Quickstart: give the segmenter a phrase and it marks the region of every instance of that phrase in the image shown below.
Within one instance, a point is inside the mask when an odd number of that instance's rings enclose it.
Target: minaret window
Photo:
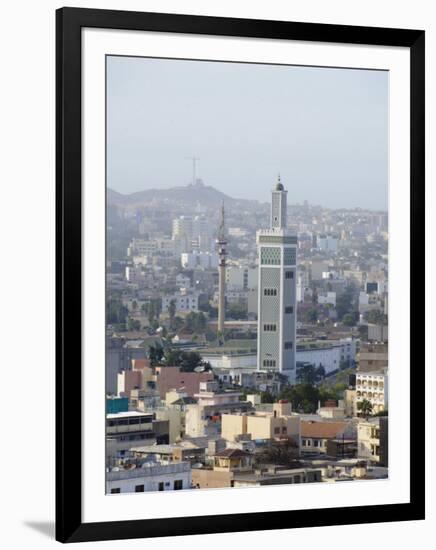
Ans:
[[[277,296],[277,289],[275,288],[265,288],[264,291],[264,295],[267,296]]]
[[[261,264],[266,265],[280,265],[281,257],[281,251],[279,247],[261,247]]]

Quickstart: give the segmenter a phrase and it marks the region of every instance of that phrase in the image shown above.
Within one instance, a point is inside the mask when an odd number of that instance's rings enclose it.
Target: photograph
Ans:
[[[105,369],[105,463],[105,494],[232,489],[281,485],[353,482],[357,494],[361,485],[389,479],[389,195],[390,189],[389,70],[136,56],[106,54],[105,61],[106,210]]]

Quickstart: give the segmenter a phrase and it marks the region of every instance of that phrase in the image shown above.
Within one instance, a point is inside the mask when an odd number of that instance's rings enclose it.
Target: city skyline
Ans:
[[[167,189],[192,183],[192,157],[198,157],[196,175],[209,185],[237,198],[250,198],[267,203],[270,183],[280,172],[289,187],[289,203],[309,202],[331,208],[369,208],[375,210],[387,210],[388,182],[388,74],[380,71],[261,65],[215,62],[109,57],[107,77],[108,187],[123,194],[150,189]]]

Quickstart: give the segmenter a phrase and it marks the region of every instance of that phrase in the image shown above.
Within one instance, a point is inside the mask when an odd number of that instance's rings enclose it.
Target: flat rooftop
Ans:
[[[105,418],[112,419],[126,418],[133,417],[147,417],[152,416],[152,413],[147,413],[132,411],[124,411],[126,412],[111,413],[107,414]]]

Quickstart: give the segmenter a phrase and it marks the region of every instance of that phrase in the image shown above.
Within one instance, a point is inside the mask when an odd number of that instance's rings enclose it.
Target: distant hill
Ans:
[[[204,209],[217,210],[224,200],[226,207],[248,210],[259,208],[259,202],[254,200],[238,199],[232,198],[211,186],[205,185],[200,181],[195,184],[190,184],[186,186],[174,187],[166,189],[150,189],[125,195],[108,188],[107,193],[107,200],[109,205],[123,206],[128,209],[149,206],[163,207],[162,206],[191,209],[197,207]]]

